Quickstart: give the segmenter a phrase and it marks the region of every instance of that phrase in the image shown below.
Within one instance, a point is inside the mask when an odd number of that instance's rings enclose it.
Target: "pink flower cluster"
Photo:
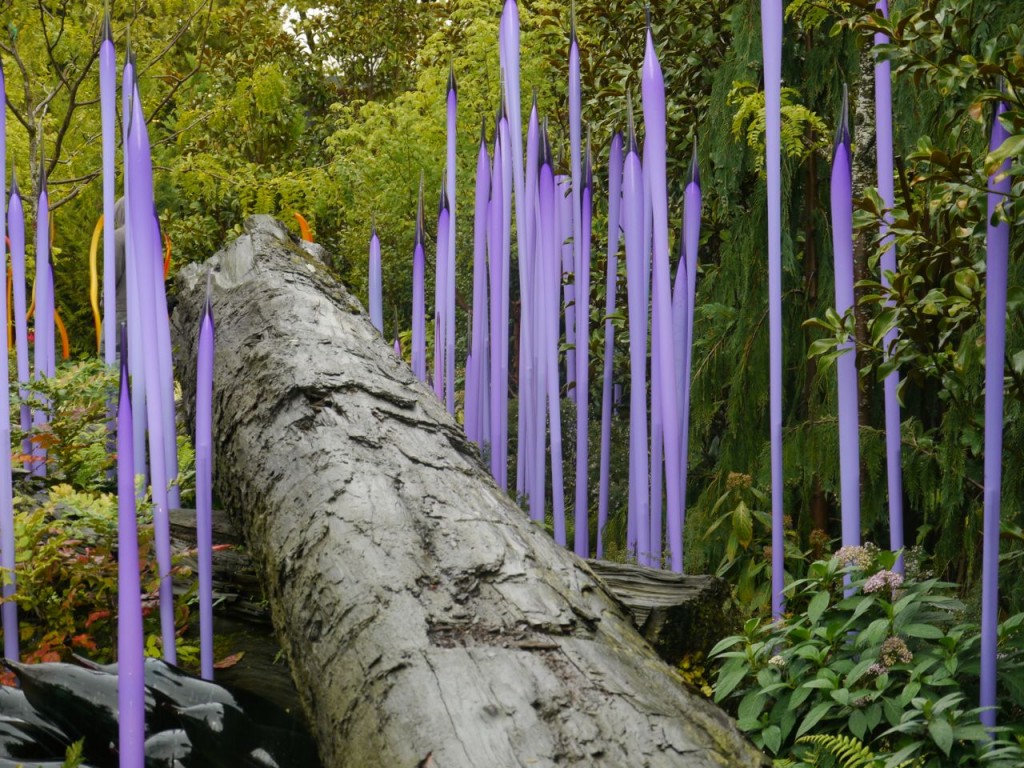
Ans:
[[[863,588],[863,592],[868,594],[880,591],[887,587],[894,591],[902,585],[903,581],[903,576],[896,572],[888,570],[881,570],[869,577],[865,583]]]
[[[843,566],[854,566],[862,570],[870,567],[879,548],[869,542],[862,546],[843,546],[835,553],[835,557]]]

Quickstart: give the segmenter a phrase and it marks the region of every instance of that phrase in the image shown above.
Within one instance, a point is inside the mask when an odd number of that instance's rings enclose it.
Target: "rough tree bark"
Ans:
[[[516,766],[753,766],[763,759],[720,710],[687,690],[632,627],[628,617],[582,560],[557,546],[492,483],[472,446],[438,401],[372,328],[360,304],[323,270],[321,253],[292,239],[282,225],[266,217],[252,217],[244,235],[212,258],[217,344],[214,398],[216,489],[222,503],[237,516],[264,584],[273,619],[327,766],[470,768]],[[206,282],[206,266],[182,270],[174,322],[179,377],[191,408],[197,328]]]

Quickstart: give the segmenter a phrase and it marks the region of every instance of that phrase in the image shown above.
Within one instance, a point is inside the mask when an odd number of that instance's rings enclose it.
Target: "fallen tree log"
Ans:
[[[210,259],[217,338],[214,407],[215,488],[221,503],[238,519],[271,606],[273,619],[326,766],[471,768],[515,766],[748,766],[761,764],[762,757],[718,708],[690,692],[634,629],[628,616],[583,561],[558,546],[496,487],[458,425],[375,332],[358,302],[327,274],[317,249],[297,242],[272,218],[252,217],[244,235]],[[208,267],[181,270],[173,328],[187,411],[194,399],[196,338]]]

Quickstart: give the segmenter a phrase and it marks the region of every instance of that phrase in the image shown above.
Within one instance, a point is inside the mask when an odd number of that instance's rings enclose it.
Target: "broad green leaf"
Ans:
[[[807,613],[808,620],[813,624],[817,623],[828,606],[830,597],[828,592],[820,592],[813,598],[808,606]]]
[[[928,731],[932,738],[945,755],[949,756],[953,741],[953,730],[951,724],[946,720],[942,718],[932,720],[928,724]]]

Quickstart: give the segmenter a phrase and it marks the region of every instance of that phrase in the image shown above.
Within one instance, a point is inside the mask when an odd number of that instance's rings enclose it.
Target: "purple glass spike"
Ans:
[[[411,365],[414,375],[422,381],[427,381],[425,325],[425,269],[423,199],[423,179],[421,175],[418,199],[412,275],[413,291],[412,306]]]
[[[580,44],[575,33],[575,2],[570,3],[571,25],[569,40],[569,163],[571,175],[572,205],[571,227],[572,247],[572,266],[570,270],[574,276],[571,294],[572,304],[579,304],[580,288],[580,272],[583,262],[583,186],[586,182],[582,175],[583,133],[580,76]],[[573,350],[573,365],[568,367],[571,371],[571,381],[578,381],[577,389],[569,388],[574,400],[578,400],[580,367],[578,363],[579,350]],[[584,338],[579,331],[582,311],[578,308],[571,319],[575,338]],[[565,339],[571,350],[576,341]],[[587,305],[585,300],[580,306]]]
[[[660,329],[656,323],[651,323],[651,330],[650,423],[650,490],[648,533],[647,537],[648,547],[646,556],[641,553],[640,564],[655,568],[661,568],[664,550],[663,526],[664,488],[665,474],[664,451],[665,426],[662,411],[662,392],[661,367],[665,363],[657,353],[660,340]],[[657,273],[652,275],[652,287],[656,292]]]
[[[52,273],[50,266],[49,213],[45,160],[40,151],[40,177],[35,234],[36,260],[35,280],[36,308],[34,318],[35,339],[34,344],[34,377],[36,381],[51,377],[53,373],[51,362],[54,339],[54,307]],[[33,458],[32,473],[37,476],[46,476],[47,450],[38,444],[33,444],[32,453]],[[44,402],[44,409],[38,409],[33,414],[33,427],[38,429],[49,421]]]
[[[373,226],[371,234],[369,249],[368,282],[368,303],[371,322],[378,331],[383,333],[382,300],[382,278],[381,245],[375,226]]]
[[[129,228],[130,232],[127,260],[135,264],[137,280],[146,385],[146,401],[151,481],[156,550],[160,579],[160,612],[164,659],[170,663],[176,662],[176,639],[171,572],[171,555],[168,512],[169,506],[169,480],[165,444],[161,378],[159,304],[155,272],[159,261],[160,244],[153,214],[153,178],[149,139],[136,83],[129,122],[129,139],[125,151],[128,161]]]
[[[558,370],[558,318],[560,262],[555,213],[556,195],[550,147],[545,130],[542,142],[544,151],[538,178],[540,225],[543,247],[537,260],[538,292],[541,296],[539,311],[543,359],[540,378],[545,386],[539,388],[539,402],[541,413],[546,393],[550,437],[552,506],[554,539],[561,546],[566,546],[566,532]]]
[[[120,226],[124,228],[125,267],[124,272],[128,334],[128,350],[131,393],[134,410],[133,417],[133,445],[135,453],[133,459],[136,475],[142,477],[142,482],[136,485],[137,500],[143,500],[149,477],[146,449],[147,415],[142,311],[139,297],[143,289],[140,282],[136,260],[128,256],[134,249],[132,229],[130,225],[130,210],[131,160],[126,151],[129,127],[132,120],[135,73],[135,54],[130,46],[130,27],[127,32],[125,62],[122,72],[122,150],[124,157],[123,185],[124,189],[120,211],[115,203],[114,231]]]
[[[456,266],[456,139],[457,91],[453,68],[450,67],[447,95],[447,161],[446,188],[448,220],[448,231],[446,241],[446,263],[445,274],[446,282],[443,311],[445,378],[444,399],[449,414],[455,414],[455,380],[456,326],[455,300],[456,284],[455,276]]]
[[[159,363],[159,379],[158,398],[163,426],[165,469],[168,480],[168,509],[180,508],[180,494],[177,455],[177,429],[175,412],[173,363],[170,332],[170,316],[167,304],[166,287],[163,275],[163,263],[162,238],[158,218],[154,207],[153,213],[150,251],[152,255],[153,294],[155,299],[153,314],[157,335]]]
[[[32,442],[27,436],[32,424],[31,410],[27,402],[28,392],[26,387],[30,380],[30,372],[26,294],[25,225],[23,204],[17,184],[16,175],[12,170],[12,177],[10,199],[8,209],[8,235],[10,239],[10,252],[11,260],[17,377],[21,386],[20,427],[25,436],[22,443],[22,455],[29,456],[32,452]]]
[[[677,290],[673,298],[673,320],[680,426],[680,481],[684,516],[685,520],[688,471],[691,377],[697,255],[699,247],[702,199],[697,158],[697,143],[693,145],[690,176],[684,192],[684,220],[681,241],[682,256],[678,269],[676,286]],[[680,273],[685,276],[682,294],[678,290]],[[678,336],[681,322],[677,316],[681,316],[682,337]]]
[[[493,156],[493,172],[490,176],[490,198],[487,208],[489,293],[491,300],[489,307],[491,353],[489,357],[491,390],[488,394],[489,403],[488,410],[492,440],[492,452],[490,458],[491,474],[497,481],[501,476],[506,454],[501,450],[501,419],[503,396],[507,391],[507,377],[503,378],[501,368],[501,350],[504,339],[501,297],[506,293],[503,281],[505,274],[503,267],[503,234],[505,230],[503,194],[504,182],[504,169],[501,161],[502,149],[502,138],[497,123]]]
[[[528,369],[530,317],[527,307],[527,267],[530,260],[531,238],[534,200],[527,192],[524,173],[520,81],[520,29],[518,8],[515,0],[505,0],[499,28],[499,56],[505,108],[508,116],[509,147],[507,153],[511,160],[515,203],[514,209],[517,237],[517,247],[521,304],[520,308],[517,424],[517,462],[516,491],[519,498],[528,498],[530,469],[532,465],[532,419],[528,409],[532,398],[523,395],[532,387],[532,368]],[[503,367],[508,370],[507,344],[502,353]],[[505,449],[507,454],[507,409],[505,410],[503,433],[506,437]],[[527,156],[526,168],[532,173],[529,160]],[[504,315],[508,315],[508,301]],[[507,475],[503,487],[508,486]],[[503,383],[507,390],[508,380]]]
[[[434,312],[435,322],[434,377],[433,384],[435,392],[441,402],[445,401],[446,355],[446,344],[449,315],[447,311],[449,282],[448,242],[450,233],[450,215],[446,193],[442,187],[437,228],[437,241],[435,284],[435,303]]]
[[[1010,164],[1007,159],[988,180],[987,268],[986,275],[985,374],[984,518],[983,527],[980,705],[983,710],[980,721],[989,729],[995,729],[997,712],[996,683],[997,659],[999,552],[1001,503],[1003,409],[1008,267],[1010,228],[999,209],[1009,198],[1012,180],[1007,174]],[[1005,102],[1000,102],[996,108],[990,139],[990,151],[995,151],[1009,137],[998,117],[1007,110]]]
[[[19,661],[19,631],[17,605],[13,598],[16,590],[16,542],[14,525],[11,438],[9,370],[9,356],[5,347],[5,354],[0,356],[0,381],[4,382],[0,396],[0,479],[0,565],[4,572],[2,594],[4,601],[1,610],[4,640],[4,657],[12,661]],[[20,237],[20,249],[24,250],[23,214],[16,185],[12,179],[11,199],[7,216],[0,216],[0,239],[9,216],[11,220],[10,231],[12,254],[15,246],[15,238]],[[8,315],[7,290],[0,290],[0,317],[6,322]],[[0,75],[0,97],[3,93],[2,73]],[[6,275],[6,258],[2,258],[3,271]],[[0,153],[4,152],[4,142],[0,138]],[[15,224],[14,218],[23,219]],[[14,231],[16,227],[20,227],[20,233]],[[0,119],[0,130],[4,125]],[[4,166],[0,160],[0,170]]]
[[[604,557],[604,529],[608,519],[611,445],[611,427],[613,383],[614,326],[610,317],[616,310],[616,300],[618,261],[617,257],[620,237],[619,212],[621,194],[623,161],[622,150],[623,143],[621,134],[616,132],[612,138],[609,156],[608,174],[609,178],[607,253],[607,262],[603,383],[602,388],[602,411],[599,480],[598,524],[597,535],[597,558]]]
[[[555,177],[556,223],[556,240],[559,253],[559,282],[561,298],[564,302],[561,306],[564,316],[566,353],[565,358],[565,382],[570,401],[575,402],[576,362],[575,345],[576,341],[575,324],[575,286],[571,277],[574,271],[573,260],[572,226],[573,222],[572,211],[571,180],[564,175],[558,173]]]
[[[859,442],[857,400],[857,367],[853,341],[849,340],[841,346],[847,351],[837,359],[838,391],[839,449],[841,492],[842,546],[858,546],[860,542]],[[852,311],[854,304],[853,233],[852,217],[853,213],[851,162],[847,95],[844,87],[842,110],[837,131],[833,160],[831,188],[831,204],[834,259],[836,310],[841,317]]]
[[[659,379],[660,397],[664,422],[664,454],[667,467],[678,467],[680,446],[675,370],[672,353],[671,304],[671,283],[669,275],[668,206],[666,171],[665,103],[664,82],[660,65],[655,52],[651,29],[648,25],[643,71],[641,80],[648,163],[644,168],[644,179],[651,196],[652,224],[652,269],[656,277],[652,281],[652,325],[656,324],[658,345],[652,352],[660,357]],[[671,568],[675,572],[683,571],[683,506],[678,472],[666,473],[666,529]]]
[[[135,480],[133,464],[133,441],[132,408],[129,387],[128,354],[122,351],[117,426],[118,540],[118,712],[120,765],[124,768],[143,768],[144,762],[145,719],[144,642],[135,494]],[[120,330],[121,350],[127,350],[127,331],[123,323]]]
[[[581,175],[582,130],[581,121],[581,93],[580,54],[575,25],[575,6],[573,1],[571,5],[571,27],[569,57],[569,80],[568,87],[571,185],[571,234],[572,242],[570,271],[575,278],[567,283],[568,304],[579,305],[579,278],[582,262],[582,187],[585,182]],[[579,370],[577,342],[585,344],[587,340],[578,330],[581,312],[575,308],[571,314],[566,316],[567,341],[567,380],[570,384],[568,390],[573,401],[578,403],[579,383]]]
[[[766,157],[768,212],[769,373],[770,395],[769,411],[771,454],[772,535],[772,617],[781,618],[783,609],[784,563],[782,432],[782,295],[781,226],[781,69],[783,30],[782,0],[761,0],[761,5],[766,115]]]
[[[99,63],[103,172],[104,251],[103,264],[103,328],[104,360],[109,367],[115,365],[117,353],[117,309],[115,217],[116,145],[117,136],[116,113],[116,58],[111,27],[109,7],[105,7],[102,36],[99,52]]]
[[[490,389],[485,383],[489,379],[484,350],[487,345],[489,312],[487,282],[487,244],[488,202],[490,191],[490,163],[486,141],[486,122],[481,127],[475,183],[473,275],[473,298],[470,351],[473,357],[472,376],[467,362],[467,389],[465,406],[467,435],[485,451],[484,433],[490,434],[491,430],[484,420],[484,402],[490,399]],[[470,429],[470,414],[473,414],[472,433]]]
[[[209,272],[205,305],[199,329],[197,358],[195,449],[197,536],[198,564],[201,674],[204,680],[212,680],[214,675],[213,656],[212,528],[212,494],[213,462],[212,439],[212,412],[215,348],[215,335],[211,288],[212,273]]]
[[[574,532],[575,554],[586,559],[590,554],[588,504],[589,476],[589,337],[591,230],[592,225],[593,181],[590,139],[588,135],[586,159],[581,194],[581,234],[578,260],[576,267],[576,323],[578,344],[576,352],[577,414],[576,474]]]
[[[397,335],[394,340],[394,344],[393,346],[394,352],[400,359],[403,354],[400,339]]]
[[[497,483],[505,491],[508,487],[508,445],[509,357],[510,351],[509,338],[511,267],[511,232],[514,166],[512,154],[512,137],[507,114],[503,108],[498,124],[498,132],[501,137],[500,148],[502,218],[501,269],[501,292],[496,300],[500,300],[498,346],[494,354],[499,357],[498,373],[499,377],[497,426],[498,432],[493,441],[492,451],[497,463]]]
[[[625,244],[630,342],[630,444],[629,521],[627,529],[627,553],[645,564],[650,551],[649,540],[649,508],[647,413],[647,331],[647,312],[644,297],[644,268],[645,256],[643,252],[644,182],[630,104],[629,109],[629,144],[624,163],[622,186],[622,216]]]
[[[878,192],[886,210],[881,227],[881,238],[886,247],[881,259],[881,281],[884,287],[889,287],[888,275],[897,269],[895,238],[889,234],[894,204],[894,178],[891,65],[889,61],[878,59],[875,66],[875,116]],[[901,551],[904,545],[900,407],[898,399],[899,373],[895,369],[884,380],[885,421],[890,532],[890,550]],[[884,347],[886,356],[896,341],[898,330],[894,327],[884,336]],[[879,0],[876,10],[888,19],[888,0]],[[890,39],[883,33],[875,33],[874,44],[880,46],[888,44]],[[901,553],[894,568],[902,574],[903,558]]]
[[[535,259],[537,250],[537,170],[539,166],[539,122],[535,93],[528,125],[526,152],[525,190],[523,199],[517,196],[517,232],[519,224],[519,206],[524,208],[522,220],[527,228],[526,237],[519,240],[521,300],[520,320],[519,411],[519,443],[517,451],[517,492],[520,498],[530,499],[537,489],[536,474],[539,466],[543,478],[543,456],[537,456],[538,446],[543,454],[543,435],[538,435],[538,415],[536,411],[538,376],[536,333],[537,320],[535,306],[538,302],[535,278]],[[534,504],[530,503],[531,518],[537,520]]]

